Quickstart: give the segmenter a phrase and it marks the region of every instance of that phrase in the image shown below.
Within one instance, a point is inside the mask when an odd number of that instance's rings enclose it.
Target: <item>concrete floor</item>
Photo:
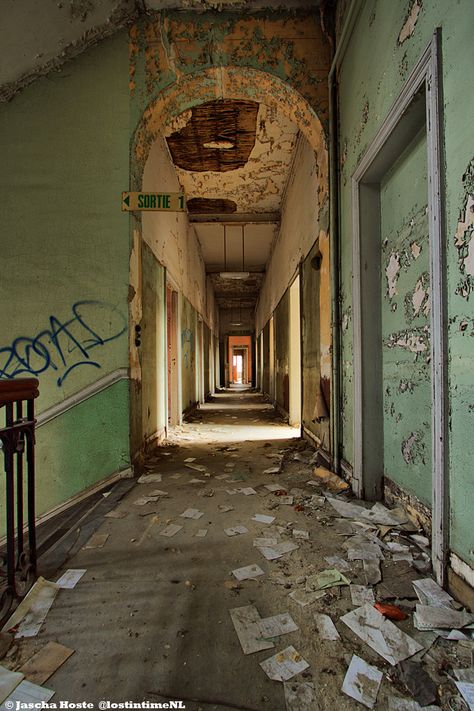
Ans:
[[[348,589],[333,589],[311,606],[302,608],[287,596],[292,589],[304,589],[304,575],[329,567],[323,557],[343,553],[332,507],[326,502],[320,508],[297,511],[293,506],[278,504],[278,497],[261,487],[266,483],[279,483],[297,495],[319,493],[306,484],[311,475],[310,466],[292,457],[306,448],[295,430],[285,425],[259,394],[237,392],[220,394],[200,409],[191,422],[176,429],[165,446],[158,448],[147,464],[148,473],[162,472],[161,483],[136,484],[116,507],[128,515],[120,519],[104,518],[97,532],[110,534],[102,549],[81,549],[63,568],[87,568],[87,572],[74,590],[61,590],[37,638],[21,641],[8,665],[14,667],[51,639],[74,649],[76,653],[43,685],[56,691],[53,701],[161,701],[185,699],[187,711],[229,710],[283,711],[285,707],[283,684],[268,679],[258,663],[292,644],[311,666],[296,679],[315,683],[318,701],[314,709],[341,711],[362,708],[339,691],[353,652],[390,674],[391,668],[338,621],[340,615],[353,609]],[[262,617],[289,611],[300,629],[275,640],[275,649],[244,656],[229,615],[229,609],[254,604]],[[292,524],[309,532],[310,540],[298,540],[299,549],[269,563],[252,544],[255,536],[281,535],[274,526]],[[330,614],[338,627],[342,641],[324,642],[319,639],[312,616],[316,611]],[[257,562],[266,575],[233,588],[232,569]],[[387,693],[398,695],[385,673],[376,708],[387,709]],[[156,489],[167,491],[169,496],[141,507],[133,502]],[[270,455],[285,454],[282,473],[271,475],[262,472],[277,463]],[[223,529],[240,523],[248,527],[249,533],[228,538]],[[159,533],[170,522],[184,526],[174,537],[166,538]],[[275,515],[277,520],[269,526],[251,521],[255,513]],[[184,466],[186,457],[196,457],[195,465],[205,465],[210,477]],[[224,489],[245,486],[257,488],[257,495],[229,494]],[[199,520],[183,519],[179,515],[190,506],[205,513]],[[363,582],[357,562],[349,575],[354,582]],[[232,482],[215,477],[224,473],[242,481]],[[223,514],[217,507],[226,503],[235,509]],[[206,538],[194,537],[197,530],[208,529]],[[192,478],[204,479],[206,483],[190,484]],[[291,540],[291,528],[280,537]],[[212,488],[214,496],[199,495]]]

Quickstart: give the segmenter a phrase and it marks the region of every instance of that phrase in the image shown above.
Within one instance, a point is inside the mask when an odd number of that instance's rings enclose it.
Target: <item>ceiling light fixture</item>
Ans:
[[[241,226],[242,232],[241,237],[242,259],[242,271],[227,271],[226,246],[226,224],[223,224],[224,232],[223,238],[224,240],[224,271],[219,274],[222,279],[233,280],[246,280],[250,275],[249,271],[245,271],[245,235],[244,230],[245,226],[243,223]]]

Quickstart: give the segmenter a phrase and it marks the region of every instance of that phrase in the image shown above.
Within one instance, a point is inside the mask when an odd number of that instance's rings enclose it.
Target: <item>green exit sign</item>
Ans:
[[[186,203],[184,193],[167,193],[145,192],[122,192],[122,211],[165,211],[174,212],[185,211]]]

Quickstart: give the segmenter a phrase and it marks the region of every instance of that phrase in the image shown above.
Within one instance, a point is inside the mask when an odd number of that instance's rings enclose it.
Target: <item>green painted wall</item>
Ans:
[[[165,270],[156,258],[148,245],[143,241],[142,248],[142,306],[140,360],[141,371],[142,433],[146,440],[162,434],[166,426],[166,408],[167,386],[165,378],[167,373],[166,364],[166,359],[165,286]]]
[[[211,379],[210,378],[211,375],[210,370],[210,354],[211,334],[210,330],[207,325],[203,322],[203,354],[204,376],[204,396],[208,395],[210,392]]]
[[[424,129],[397,161],[382,181],[380,191],[382,258],[382,349],[384,420],[384,474],[428,505],[431,504],[432,469],[431,444],[431,416],[430,336],[429,249],[427,207],[427,150],[426,133]],[[406,348],[407,338],[411,340],[411,349]]]
[[[276,402],[285,412],[289,413],[289,333],[290,329],[289,318],[289,290],[288,288],[275,310],[274,315],[275,343],[275,367],[276,389]]]
[[[129,239],[128,219],[120,212],[120,192],[128,185],[129,143],[128,54],[126,33],[121,33],[36,82],[0,109],[0,173],[2,254],[0,288],[1,309],[0,318],[0,367],[3,377],[38,375],[40,384],[39,413],[118,368],[127,368],[128,277]],[[123,423],[128,420],[128,384],[123,381],[38,430],[38,513],[128,464],[128,432]],[[108,411],[107,401],[115,406]]]
[[[180,328],[181,350],[181,371],[182,393],[182,410],[183,412],[196,403],[196,312],[187,299],[179,293],[180,307]]]
[[[351,463],[353,458],[352,295],[351,188],[350,177],[401,89],[408,74],[428,44],[436,27],[440,27],[442,36],[443,132],[443,153],[445,161],[445,223],[447,259],[448,365],[450,396],[449,408],[450,542],[452,550],[473,566],[474,560],[472,541],[472,506],[468,495],[473,485],[474,439],[471,434],[474,426],[474,352],[471,335],[474,331],[474,315],[472,305],[473,271],[472,215],[469,211],[474,199],[474,134],[470,117],[474,114],[474,93],[469,89],[472,85],[474,5],[468,0],[450,3],[439,0],[423,0],[412,35],[403,40],[402,29],[413,2],[371,1],[364,4],[343,60],[339,76],[341,191],[342,283],[341,288],[343,352],[343,455]],[[394,398],[397,412],[407,395],[398,393]],[[401,301],[415,286],[412,280],[406,293],[400,295]]]

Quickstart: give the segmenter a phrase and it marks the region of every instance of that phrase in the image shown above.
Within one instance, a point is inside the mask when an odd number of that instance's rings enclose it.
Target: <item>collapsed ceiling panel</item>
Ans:
[[[235,201],[224,199],[192,198],[187,201],[187,208],[190,215],[203,214],[214,214],[218,213],[225,214],[230,214],[235,212],[237,207]]]
[[[217,303],[220,308],[234,308],[239,306],[242,308],[255,308],[259,292],[261,288],[264,278],[264,273],[251,273],[247,279],[239,280],[231,280],[223,278],[218,274],[211,274],[210,277],[212,282]]]
[[[166,138],[174,164],[179,168],[195,172],[213,171],[217,172],[232,171],[245,165],[255,144],[256,134],[256,123],[259,105],[255,102],[228,100],[217,100],[194,107],[186,125]]]
[[[225,231],[226,239],[225,262],[224,261],[224,225],[216,223],[202,223],[194,225],[201,247],[204,261],[208,272],[219,272],[227,270],[264,271],[270,252],[271,246],[278,229],[278,224],[273,223],[267,224],[248,224],[244,226],[244,247],[242,255],[242,226],[227,225]]]
[[[297,127],[285,116],[273,108],[259,104],[253,146],[246,162],[240,167],[224,172],[216,170],[186,170],[177,166],[176,173],[188,202],[194,198],[233,200],[237,206],[236,213],[270,213],[279,211],[292,163],[298,132]],[[232,149],[220,149],[223,156],[232,153]],[[195,134],[194,140],[201,142],[202,135]],[[190,111],[183,118],[190,124]],[[173,125],[183,125],[177,119]],[[220,151],[213,149],[213,154]],[[175,133],[180,136],[181,131]]]

